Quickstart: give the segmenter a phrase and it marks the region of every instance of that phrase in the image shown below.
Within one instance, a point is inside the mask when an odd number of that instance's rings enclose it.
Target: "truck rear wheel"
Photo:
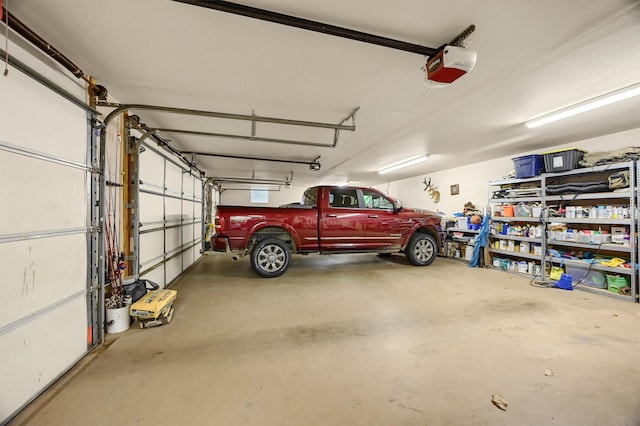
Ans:
[[[257,243],[251,251],[251,264],[253,269],[260,277],[271,278],[279,276],[285,272],[289,266],[290,254],[290,250],[287,243],[277,238],[265,238]]]
[[[405,250],[405,255],[407,259],[412,265],[419,266],[426,266],[431,264],[435,259],[437,255],[437,247],[435,239],[431,236],[424,233],[416,233],[411,238]]]

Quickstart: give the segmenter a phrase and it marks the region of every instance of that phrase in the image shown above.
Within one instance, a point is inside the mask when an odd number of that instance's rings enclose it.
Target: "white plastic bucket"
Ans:
[[[125,331],[130,327],[130,323],[129,306],[124,306],[126,307],[111,309],[106,309],[106,321],[107,325],[106,332],[112,334],[117,333]]]

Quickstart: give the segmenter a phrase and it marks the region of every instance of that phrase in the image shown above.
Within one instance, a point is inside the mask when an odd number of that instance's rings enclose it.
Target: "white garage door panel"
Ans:
[[[182,239],[183,244],[191,243],[194,239],[194,224],[189,224],[191,225],[187,225],[183,226]]]
[[[15,71],[10,73],[10,78],[0,78],[0,109],[0,141],[9,143],[37,151],[83,163],[86,163],[86,144],[61,143],[55,141],[65,140],[87,141],[87,128],[86,113],[58,95],[35,82],[21,72]],[[79,91],[78,97],[83,98],[83,92]]]
[[[164,280],[164,269],[163,265],[159,266],[159,267],[154,269],[147,273],[142,275],[143,278],[151,281],[160,285],[161,289],[162,288],[166,286],[166,284]]]
[[[140,192],[139,197],[141,207],[140,211],[140,219],[143,225],[146,224],[150,224],[147,228],[155,227],[159,225],[154,225],[151,223],[163,221],[164,217],[163,197],[159,195]],[[144,225],[141,229],[142,230],[146,229]]]
[[[183,169],[178,167],[171,162],[168,162],[167,165],[166,178],[166,182],[167,190],[179,196],[182,192],[182,185]]]
[[[168,254],[173,254],[179,250],[181,245],[181,236],[180,227],[170,228],[166,230],[166,249]]]
[[[0,78],[0,263],[2,267],[0,277],[0,424],[46,388],[52,381],[78,361],[98,341],[87,335],[98,324],[95,307],[86,306],[90,272],[93,278],[98,274],[97,257],[90,253],[88,241],[97,242],[97,233],[88,235],[90,196],[98,192],[86,163],[97,164],[97,154],[87,151],[94,141],[89,120],[94,118],[88,106],[81,104],[86,97],[85,81],[73,79],[67,72],[63,72],[34,50],[22,50],[16,42],[12,55],[23,63],[30,63],[34,77],[30,77],[11,65],[8,78]],[[60,83],[74,99],[67,99],[58,93],[59,87],[50,87],[53,81]],[[92,213],[96,215],[98,210],[95,205]]]
[[[187,220],[192,220],[194,216],[194,210],[196,205],[193,201],[184,200],[183,203],[183,217]]]
[[[194,182],[195,178],[192,176],[188,174],[184,174],[183,185],[183,197],[187,199],[192,199],[194,198],[196,194],[194,194],[194,187],[195,189]]]
[[[86,296],[82,295],[23,325],[0,336],[0,376],[2,383],[0,387],[0,420],[5,419],[14,412],[67,369],[78,361],[86,351],[88,327],[86,320],[87,313]]]
[[[141,189],[145,188],[145,185],[151,185],[162,188],[164,183],[164,166],[165,160],[163,157],[149,149],[147,149],[140,154],[140,162],[144,166],[140,168],[140,178],[143,182]],[[155,192],[159,190],[154,187]]]
[[[183,253],[183,263],[185,268],[186,268],[192,264],[193,264],[196,259],[195,254],[195,248],[191,247]]]
[[[147,233],[140,235],[140,259],[141,271],[160,261],[162,258],[164,250],[164,239],[163,230]]]
[[[194,217],[202,217],[202,203],[193,201],[202,197],[202,180],[189,172],[187,168],[174,157],[152,145],[145,144],[146,151],[140,155],[140,172],[144,183],[140,189],[158,193],[155,200],[149,195],[140,194],[140,214],[143,225],[142,230],[162,227],[159,221],[164,221],[164,230],[140,235],[140,271],[143,277],[167,285],[175,279],[200,257],[199,247],[191,247],[196,240],[201,241],[202,224],[194,224]],[[164,258],[166,261],[160,265]]]
[[[179,199],[167,197],[165,200],[165,211],[166,219],[168,224],[175,224],[180,222],[182,215],[182,211],[181,200]]]
[[[62,236],[29,240],[0,244],[0,259],[11,268],[4,268],[2,279],[2,297],[0,297],[0,327],[46,307],[73,294],[86,290],[87,273],[86,234],[74,234]]]
[[[178,257],[173,258],[166,263],[166,269],[167,283],[169,283],[180,275],[182,271],[182,263],[181,256],[176,256]]]
[[[67,229],[87,226],[87,190],[84,170],[61,166],[57,164],[7,152],[0,150],[0,201],[0,234],[8,234],[40,231],[46,229]]]

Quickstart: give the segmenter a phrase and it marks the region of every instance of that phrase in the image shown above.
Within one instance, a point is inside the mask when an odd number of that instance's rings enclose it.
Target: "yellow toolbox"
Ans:
[[[160,289],[151,291],[130,306],[130,315],[140,320],[146,320],[157,319],[161,316],[167,317],[172,307],[172,304],[176,297],[177,291],[169,289]]]

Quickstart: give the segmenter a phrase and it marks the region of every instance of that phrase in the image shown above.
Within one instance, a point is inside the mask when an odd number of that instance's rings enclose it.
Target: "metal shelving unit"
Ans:
[[[502,240],[521,242],[529,242],[531,251],[533,243],[543,245],[543,239],[527,236],[511,235],[494,232],[494,224],[525,224],[532,225],[540,222],[539,218],[528,216],[499,216],[495,214],[496,207],[523,203],[530,204],[540,204],[544,202],[542,195],[544,191],[543,180],[541,176],[531,178],[498,180],[489,182],[489,201],[491,213],[492,231],[489,237],[490,242],[488,250],[492,257],[506,256],[508,260],[518,261],[525,260],[529,262],[533,261],[540,269],[537,275],[544,274],[544,259],[542,255],[543,249],[539,255],[531,252],[522,252],[514,250],[505,250],[494,246],[495,242]],[[497,188],[502,189],[506,187],[518,191],[526,187],[527,195],[515,194],[493,199],[493,191]],[[505,270],[510,273],[531,278],[533,274],[525,273],[514,270]],[[494,265],[494,269],[502,269]]]
[[[524,224],[543,223],[545,227],[542,238],[508,235],[492,232],[490,241],[503,240],[526,241],[541,245],[541,254],[523,253],[495,248],[491,243],[489,253],[529,261],[533,260],[541,265],[540,280],[545,281],[545,264],[567,265],[576,268],[629,277],[631,296],[615,294],[605,289],[589,287],[582,285],[579,288],[595,293],[638,302],[638,276],[637,267],[639,246],[637,202],[639,198],[640,178],[636,172],[636,166],[640,167],[640,161],[618,163],[588,168],[581,168],[559,173],[544,173],[533,178],[496,180],[489,182],[489,203],[494,206],[491,212],[495,211],[495,206],[525,204],[538,204],[542,210],[542,220],[537,217],[508,217],[491,215],[492,229],[495,224]],[[593,244],[575,241],[551,239],[546,231],[548,223],[573,225],[579,230],[596,229],[612,226],[624,226],[631,238],[629,245],[607,243],[603,244]],[[630,186],[626,189],[608,192],[547,194],[549,185],[564,183],[579,183],[605,179],[610,174],[619,171],[628,171]],[[586,207],[602,205],[628,206],[629,217],[620,218],[556,217],[548,217],[549,206],[557,204]],[[610,267],[595,263],[591,265],[583,261],[554,257],[547,254],[549,246],[554,246],[606,254],[627,259],[634,268]],[[502,190],[522,188],[531,196],[506,196],[492,199],[492,193],[496,186]]]
[[[479,234],[479,230],[475,230],[464,228],[452,227],[446,228],[446,241],[449,243],[454,243],[458,245],[458,249],[460,252],[460,258],[451,257],[448,252],[445,253],[445,257],[466,262],[468,262],[466,259],[466,253],[462,253],[462,244],[469,245],[469,244],[474,245],[469,241],[475,238]],[[456,237],[453,233],[461,233],[464,235],[461,237]]]

